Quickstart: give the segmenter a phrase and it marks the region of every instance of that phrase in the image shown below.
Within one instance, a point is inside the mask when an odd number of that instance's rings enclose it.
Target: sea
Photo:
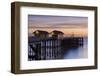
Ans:
[[[87,58],[88,56],[88,38],[86,37],[84,38],[83,39],[83,46],[79,46],[78,48],[72,48],[66,51],[64,55],[64,59],[74,59]]]

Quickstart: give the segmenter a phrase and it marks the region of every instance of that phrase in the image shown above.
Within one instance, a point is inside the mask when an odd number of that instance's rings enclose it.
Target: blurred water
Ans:
[[[79,46],[78,48],[72,48],[66,51],[65,56],[64,54],[64,59],[73,59],[86,58],[88,57],[88,46],[87,48],[88,44],[88,41],[87,40],[89,39],[85,38],[83,40],[83,46]]]

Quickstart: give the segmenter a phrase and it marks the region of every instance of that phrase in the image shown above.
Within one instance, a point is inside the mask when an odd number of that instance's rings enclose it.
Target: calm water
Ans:
[[[81,46],[77,48],[72,48],[66,51],[65,56],[64,54],[64,59],[73,59],[86,58],[88,57],[88,50],[87,45],[88,47],[88,41],[87,40],[89,39],[85,38],[84,38],[83,42],[83,46]]]
[[[87,42],[88,39],[87,38],[83,38],[83,45],[81,46],[75,47],[71,47],[66,50],[62,49],[63,52],[64,50],[64,53],[62,52],[63,53],[59,52],[55,52],[55,53],[52,51],[58,51],[58,49],[61,49],[57,47],[59,46],[55,47],[56,48],[50,47],[57,44],[53,44],[51,43],[55,43],[51,41],[53,40],[49,41],[48,42],[47,40],[46,45],[45,45],[44,41],[38,44],[38,49],[36,51],[34,50],[36,48],[34,43],[34,47],[32,42],[31,46],[30,46],[29,45],[28,52],[28,58],[30,61],[35,60],[43,60],[58,59],[74,59],[87,58],[88,56],[88,46],[87,48],[88,44],[88,40]],[[36,57],[37,57],[41,58],[40,57],[45,59],[36,59]],[[65,42],[64,46],[65,45],[67,45],[63,47],[66,48],[66,46],[68,46]],[[60,45],[57,43],[59,41],[55,42],[56,43],[58,44],[56,45]],[[31,47],[32,45],[33,49],[34,48],[33,50]],[[44,52],[45,50],[46,52],[47,53]],[[37,51],[39,52],[36,52]]]

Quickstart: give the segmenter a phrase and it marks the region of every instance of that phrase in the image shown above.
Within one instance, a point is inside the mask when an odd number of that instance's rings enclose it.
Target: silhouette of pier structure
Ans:
[[[28,59],[29,61],[36,60],[48,60],[59,59],[63,59],[64,53],[64,51],[70,48],[76,48],[80,46],[83,46],[83,37],[63,37],[64,33],[60,31],[55,30],[49,33],[46,31],[37,30],[33,32],[33,35],[35,36],[29,37],[28,41],[29,39],[28,44]]]

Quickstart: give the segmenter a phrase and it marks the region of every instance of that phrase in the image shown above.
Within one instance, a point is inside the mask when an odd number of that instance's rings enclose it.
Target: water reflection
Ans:
[[[86,58],[88,57],[88,47],[87,49],[88,43],[87,38],[83,38],[83,46],[80,46],[76,48],[70,48],[69,50],[65,50],[67,51],[64,53],[64,59],[73,59]]]

